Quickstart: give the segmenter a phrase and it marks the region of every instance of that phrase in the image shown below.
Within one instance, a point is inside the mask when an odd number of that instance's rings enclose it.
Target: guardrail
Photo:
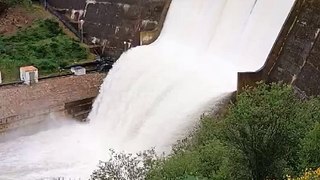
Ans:
[[[49,5],[51,4],[47,4],[46,7],[47,10],[52,14],[58,18],[64,25],[65,26],[80,39],[82,38],[82,37],[79,31],[75,28],[69,23],[67,18],[59,14],[56,10],[56,9],[51,6]]]

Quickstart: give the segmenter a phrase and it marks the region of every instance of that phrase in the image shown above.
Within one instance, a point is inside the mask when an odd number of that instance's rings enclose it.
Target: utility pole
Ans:
[[[84,21],[82,18],[80,21],[80,29],[79,27],[80,31],[80,38],[82,44],[84,42],[83,38],[84,40],[83,31],[83,27]]]

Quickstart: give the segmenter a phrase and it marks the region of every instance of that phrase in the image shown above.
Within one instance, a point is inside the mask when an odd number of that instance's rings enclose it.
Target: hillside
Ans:
[[[44,8],[37,4],[18,4],[2,5],[2,9],[6,9],[0,14],[0,59],[2,60],[0,63],[0,70],[2,73],[3,81],[7,83],[19,80],[19,67],[30,65],[36,66],[40,72],[40,76],[56,75],[67,72],[63,67],[85,61],[94,57],[89,53],[89,49],[84,45],[79,43],[79,41],[65,28],[51,14],[44,10]]]

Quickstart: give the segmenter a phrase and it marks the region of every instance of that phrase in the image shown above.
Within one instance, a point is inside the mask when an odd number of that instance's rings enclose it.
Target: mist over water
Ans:
[[[134,152],[155,147],[159,152],[170,150],[170,146],[179,139],[185,136],[198,120],[200,115],[208,109],[214,109],[217,103],[231,92],[236,90],[237,71],[255,71],[262,66],[295,0],[173,0],[161,36],[154,44],[135,48],[122,55],[104,82],[89,117],[92,121],[88,124],[70,123],[34,134],[0,142],[0,179],[39,179],[47,177],[87,178],[100,160],[107,159],[107,150],[111,148],[122,151]]]

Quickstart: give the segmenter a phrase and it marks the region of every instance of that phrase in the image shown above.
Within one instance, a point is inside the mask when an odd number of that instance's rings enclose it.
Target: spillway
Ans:
[[[91,121],[88,125],[71,123],[31,135],[5,141],[0,143],[0,179],[36,179],[58,177],[87,179],[90,174],[97,164],[99,159],[107,159],[107,149],[111,148],[122,151],[134,152],[154,147],[159,151],[168,151],[173,143],[187,134],[197,122],[202,112],[215,108],[216,103],[236,89],[237,71],[253,71],[259,69],[263,64],[295,0],[173,0],[161,36],[154,44],[135,48],[122,55],[113,68],[104,82],[89,117]]]

